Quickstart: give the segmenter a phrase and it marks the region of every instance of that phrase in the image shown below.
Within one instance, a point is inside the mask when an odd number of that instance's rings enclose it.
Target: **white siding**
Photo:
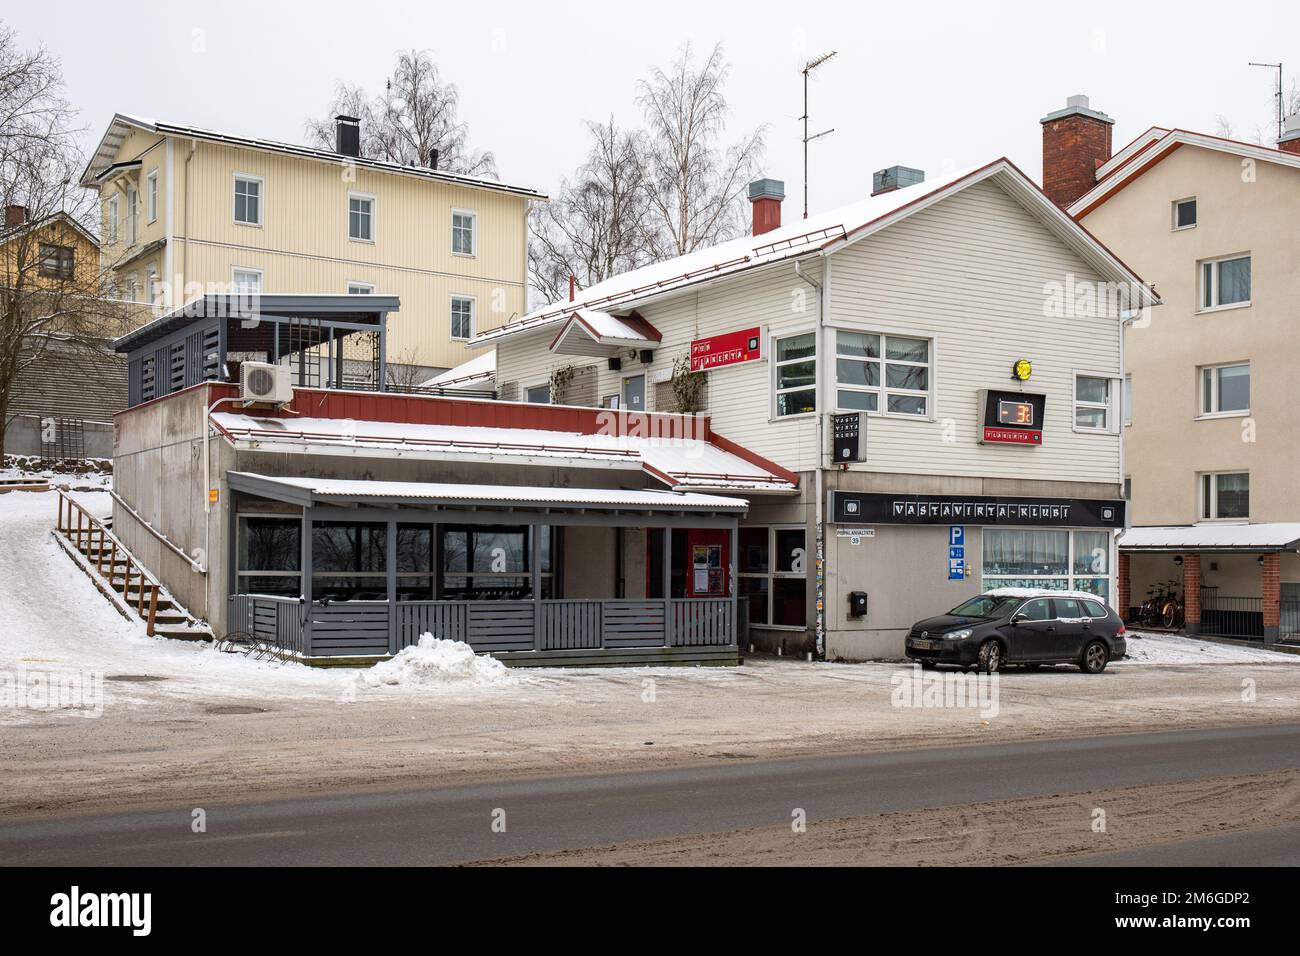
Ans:
[[[872,415],[868,427],[868,460],[853,469],[888,473],[1105,482],[1119,483],[1119,435],[1078,432],[1073,430],[1073,380],[1076,370],[1120,378],[1118,318],[1044,318],[1045,286],[1073,274],[1077,283],[1098,281],[1095,272],[995,183],[978,184],[830,257],[828,323],[842,327],[933,338],[935,383],[929,419]],[[619,392],[621,375],[670,369],[674,359],[688,352],[691,339],[758,326],[764,330],[763,361],[710,371],[707,406],[715,431],[795,471],[817,466],[816,418],[773,419],[771,337],[816,328],[815,291],[786,263],[638,309],[664,336],[648,369],[624,356],[622,372],[609,372],[604,359],[552,355],[547,348],[558,326],[498,344],[498,388],[514,383],[518,399],[524,386],[544,382],[555,367],[598,365],[600,396]],[[1048,394],[1043,447],[979,446],[977,393],[980,388],[1011,388],[1010,366],[1021,356],[1034,362],[1034,375],[1024,390]],[[820,404],[828,409],[834,397],[833,329],[823,334]],[[823,282],[822,264],[815,260],[802,266],[805,276]],[[653,385],[648,390],[649,410],[655,411]]]
[[[980,183],[832,256],[830,275],[830,322],[849,327],[935,338],[935,399],[930,421],[873,415],[868,424],[867,464],[852,467],[869,471],[984,477],[1115,482],[1119,480],[1119,435],[1079,432],[1073,430],[1073,377],[1076,370],[1121,378],[1119,318],[1046,318],[1043,311],[1047,283],[1064,281],[1071,272],[1079,283],[1100,278],[1017,202],[994,183]],[[977,444],[977,391],[982,388],[1012,388],[1011,365],[1019,357],[1030,358],[1035,370],[1024,391],[1047,393],[1043,446],[1030,448]]]

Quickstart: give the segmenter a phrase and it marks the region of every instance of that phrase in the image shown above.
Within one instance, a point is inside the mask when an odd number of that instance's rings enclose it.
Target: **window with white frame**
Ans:
[[[374,241],[374,197],[350,193],[348,203],[349,214],[348,218],[349,238],[353,240],[370,242]]]
[[[549,404],[551,401],[549,382],[525,388],[525,399],[527,403],[542,404]]]
[[[1218,366],[1204,367],[1200,370],[1200,389],[1201,393],[1200,412],[1202,416],[1248,413],[1250,406],[1250,363],[1236,363]]]
[[[153,169],[146,178],[146,218],[149,223],[156,222],[158,215],[158,169]]]
[[[109,198],[107,205],[107,215],[106,232],[109,243],[117,243],[119,236],[119,203],[118,196],[115,194]]]
[[[1131,374],[1126,374],[1123,381],[1123,387],[1121,399],[1122,403],[1122,420],[1124,425],[1132,425],[1132,378]]]
[[[472,256],[476,255],[476,213],[462,210],[452,210],[452,252],[457,255]]]
[[[774,351],[775,397],[775,413],[777,417],[816,412],[816,332],[810,332],[776,339]]]
[[[985,528],[982,532],[982,590],[1008,587],[1082,591],[1097,595],[1106,601],[1109,597],[1111,534],[1107,531]]]
[[[451,338],[455,339],[466,340],[473,336],[474,314],[474,298],[466,296],[452,296],[450,318]]]
[[[127,219],[127,241],[129,245],[134,245],[138,240],[138,194],[135,185],[128,185],[126,189]]]
[[[146,273],[146,300],[149,304],[154,305],[158,303],[158,273],[156,268],[150,267]]]
[[[1206,261],[1200,264],[1201,310],[1208,310],[1230,306],[1250,304],[1251,296],[1251,255],[1244,255]]]
[[[1230,472],[1228,473],[1208,473],[1200,475],[1200,516],[1202,520],[1244,519],[1249,517],[1249,472]]]
[[[232,273],[232,291],[238,294],[249,295],[259,294],[262,289],[262,281],[263,275],[262,270],[242,268],[233,268]]]
[[[256,177],[236,175],[234,179],[233,208],[234,223],[259,226],[262,224],[262,208],[261,204],[263,181]]]
[[[1111,378],[1097,376],[1076,375],[1075,381],[1074,421],[1077,429],[1100,431],[1109,431],[1111,427]]]
[[[739,554],[737,558],[738,598],[749,606],[749,624],[771,627],[802,629],[807,626],[807,558],[806,529],[802,526],[742,527],[738,530]]]
[[[836,330],[836,405],[842,409],[920,416],[928,414],[931,382],[931,342],[926,339],[844,330]]]
[[[347,294],[352,295],[369,295],[375,292],[376,286],[368,283],[354,282],[349,282],[347,286]]]
[[[1174,230],[1191,228],[1197,224],[1197,200],[1194,197],[1175,201],[1173,205],[1173,226]]]

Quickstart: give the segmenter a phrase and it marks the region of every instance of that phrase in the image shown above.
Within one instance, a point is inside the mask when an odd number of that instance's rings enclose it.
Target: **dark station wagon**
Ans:
[[[993,674],[1007,664],[1034,667],[1046,664],[1075,664],[1086,673],[1100,674],[1110,660],[1122,658],[1126,652],[1125,627],[1117,613],[1094,595],[1081,592],[1007,588],[980,594],[946,613],[917,622],[906,637],[906,656],[928,669],[944,663]]]

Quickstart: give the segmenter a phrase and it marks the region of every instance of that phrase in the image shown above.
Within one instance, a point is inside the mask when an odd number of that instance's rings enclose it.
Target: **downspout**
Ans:
[[[184,162],[185,177],[183,225],[184,233],[183,239],[184,245],[181,280],[182,284],[182,298],[176,300],[183,304],[184,285],[188,278],[188,257],[190,214],[190,185],[191,179],[190,164],[197,150],[197,139],[192,139],[189,151]]]
[[[223,403],[240,401],[238,396],[228,396],[217,399],[206,407],[203,418],[203,445],[202,464],[204,480],[203,494],[204,504],[204,542],[203,563],[205,602],[205,609],[209,622],[212,617],[212,580],[210,556],[211,492],[213,485],[211,477],[210,450],[211,414]],[[227,550],[234,548],[234,542],[227,542]]]
[[[816,423],[817,448],[814,503],[815,522],[814,545],[815,605],[815,659],[825,660],[825,637],[824,488],[825,410],[820,407],[825,380],[823,337],[825,301],[822,284],[802,273],[800,260],[795,260],[794,267],[796,276],[814,288],[817,301],[817,326],[815,336],[815,374],[818,409]]]

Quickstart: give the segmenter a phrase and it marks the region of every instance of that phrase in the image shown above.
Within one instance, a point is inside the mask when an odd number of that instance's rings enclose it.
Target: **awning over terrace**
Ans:
[[[749,502],[737,498],[659,490],[553,487],[333,479],[302,477],[274,477],[230,471],[227,476],[231,489],[304,507],[326,505],[347,507],[354,505],[473,508],[513,511],[523,509],[598,511],[622,514],[665,514],[692,515],[687,524],[698,525],[700,514],[744,515]]]
[[[1183,553],[1238,551],[1253,552],[1276,551],[1293,551],[1300,548],[1300,523],[1254,523],[1230,525],[1152,526],[1128,528],[1116,540],[1121,551],[1185,552]]]
[[[532,428],[512,428],[300,417],[292,418],[252,416],[230,412],[213,413],[212,422],[226,439],[241,450],[369,457],[395,457],[450,461],[477,461],[506,464],[561,465],[580,468],[623,469],[644,472],[676,491],[735,491],[751,493],[791,493],[796,484],[708,438],[680,437],[674,434],[643,436],[633,427],[630,434],[593,434]],[[690,418],[681,418],[684,431]]]

